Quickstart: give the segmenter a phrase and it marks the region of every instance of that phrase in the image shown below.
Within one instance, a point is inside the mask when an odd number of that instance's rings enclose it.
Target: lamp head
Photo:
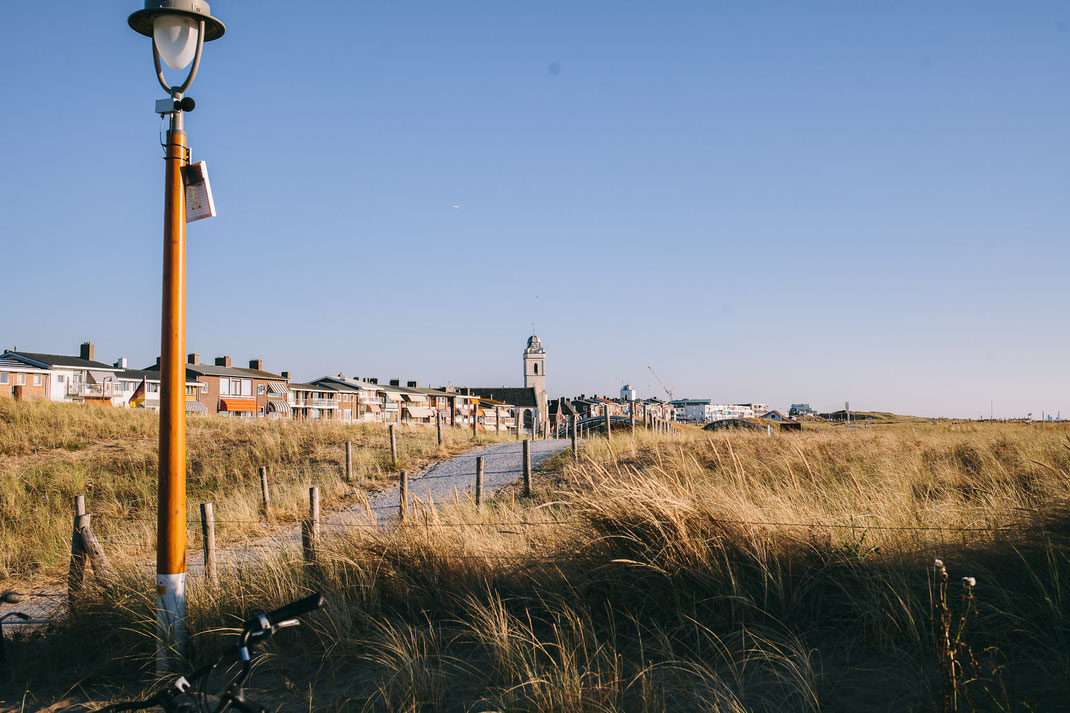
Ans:
[[[191,20],[195,29],[199,20],[205,21],[205,42],[220,38],[225,33],[226,29],[223,23],[210,15],[210,5],[202,0],[145,0],[145,8],[130,15],[127,21],[131,28],[142,35],[153,37],[157,18],[168,16],[171,22],[184,17]]]

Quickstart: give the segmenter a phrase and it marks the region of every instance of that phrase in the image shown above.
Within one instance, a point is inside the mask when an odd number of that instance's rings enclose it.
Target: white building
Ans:
[[[685,420],[697,422],[709,422],[737,418],[753,418],[764,414],[768,409],[767,404],[719,404],[713,403],[708,399],[684,399],[671,402],[675,409],[678,420]]]

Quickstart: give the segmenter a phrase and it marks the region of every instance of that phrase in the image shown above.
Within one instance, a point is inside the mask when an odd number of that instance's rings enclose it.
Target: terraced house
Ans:
[[[204,406],[204,413],[243,418],[254,418],[289,413],[287,406],[288,386],[285,376],[263,371],[263,361],[259,359],[250,360],[248,368],[234,367],[229,356],[216,357],[214,364],[201,364],[197,353],[190,353],[186,365],[187,382],[195,382],[200,384],[194,399]],[[159,372],[159,359],[155,365],[149,367],[144,371]]]

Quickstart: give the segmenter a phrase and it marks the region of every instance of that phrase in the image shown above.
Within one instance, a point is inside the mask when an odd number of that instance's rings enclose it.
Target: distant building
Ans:
[[[712,420],[711,415],[711,403],[709,399],[679,399],[671,402],[674,409],[677,420],[681,421],[704,422]]]
[[[716,404],[707,399],[682,399],[671,402],[675,410],[677,419],[695,422],[713,422],[727,419],[752,418],[769,410],[766,404]]]
[[[124,405],[123,392],[117,376],[122,367],[94,361],[94,346],[90,341],[80,344],[79,357],[19,351],[6,351],[0,357],[8,363],[6,370],[11,395],[17,398],[31,397],[48,398],[54,401],[83,403],[97,405]],[[13,366],[21,363],[25,368]]]
[[[254,418],[263,417],[277,412],[288,413],[286,406],[289,391],[286,377],[263,370],[263,361],[259,359],[250,360],[248,368],[234,367],[230,356],[215,357],[214,364],[201,363],[198,353],[189,353],[185,365],[187,382],[199,382],[199,387],[191,394],[188,388],[186,394],[203,404],[207,413],[239,418]],[[141,372],[160,372],[160,360],[148,367]]]
[[[810,415],[816,415],[816,411],[807,403],[798,403],[796,404],[792,404],[789,410],[789,416],[794,417],[800,417]]]
[[[534,390],[536,397],[536,420],[539,424],[548,417],[548,399],[546,385],[546,353],[538,336],[533,334],[527,341],[527,345],[523,353],[524,373],[524,387]]]
[[[637,400],[637,391],[629,384],[625,384],[620,391],[620,399],[626,401],[632,401]]]
[[[19,360],[11,358],[0,358],[0,396],[12,397],[18,400],[29,398],[49,399],[50,395],[50,389],[51,377],[47,367],[27,360]]]

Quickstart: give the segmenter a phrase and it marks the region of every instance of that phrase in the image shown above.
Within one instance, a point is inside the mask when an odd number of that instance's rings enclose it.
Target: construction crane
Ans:
[[[648,366],[649,370],[654,377],[657,382],[666,393],[669,397],[669,400],[675,400],[675,387],[671,388],[667,387],[657,374],[653,369],[652,366]]]

